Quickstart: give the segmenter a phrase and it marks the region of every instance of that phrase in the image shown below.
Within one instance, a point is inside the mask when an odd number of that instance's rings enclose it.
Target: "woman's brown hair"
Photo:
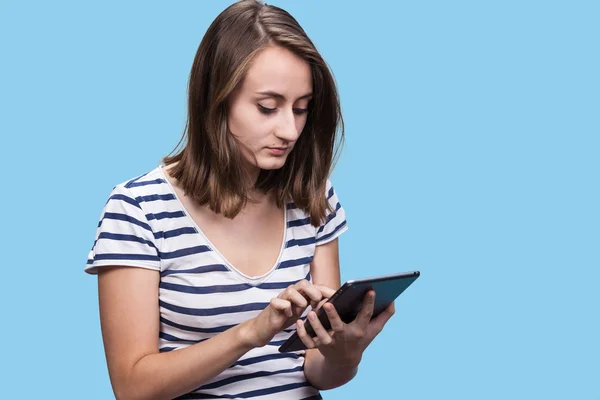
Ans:
[[[327,211],[332,211],[325,194],[326,183],[337,155],[336,137],[339,129],[339,145],[343,143],[344,133],[339,97],[333,76],[328,66],[297,21],[283,9],[254,0],[242,0],[226,8],[211,24],[201,42],[194,59],[188,84],[188,115],[183,135],[175,150],[186,139],[186,144],[176,155],[163,157],[165,166],[177,162],[170,172],[185,192],[201,205],[208,205],[213,212],[232,218],[240,212],[248,200],[247,190],[244,185],[245,173],[240,145],[229,131],[227,120],[227,106],[229,97],[242,81],[253,58],[267,46],[280,46],[292,52],[310,64],[313,83],[313,95],[304,129],[282,168],[275,170],[260,170],[255,188],[265,192],[274,190],[278,208],[291,199],[296,206],[309,214],[312,225],[316,227],[324,221]]]

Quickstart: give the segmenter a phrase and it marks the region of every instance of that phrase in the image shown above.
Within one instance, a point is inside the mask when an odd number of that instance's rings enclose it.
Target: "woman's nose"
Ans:
[[[296,116],[292,110],[288,111],[289,112],[282,113],[282,118],[279,126],[277,132],[277,136],[282,139],[293,142],[297,139],[300,133],[297,128],[296,123]]]

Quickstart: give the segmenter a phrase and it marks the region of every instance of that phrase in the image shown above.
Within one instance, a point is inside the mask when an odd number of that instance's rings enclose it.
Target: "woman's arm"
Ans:
[[[306,354],[305,363],[305,376],[312,386],[320,390],[326,390],[335,388],[344,385],[355,377],[358,371],[358,364],[346,365],[333,365],[329,363],[317,349],[309,349]]]
[[[100,270],[98,280],[101,326],[109,373],[115,395],[118,400],[141,399],[170,399],[194,390],[232,365],[242,356],[254,347],[248,328],[251,320],[245,322],[207,340],[176,351],[158,353],[159,319],[158,297],[159,271],[133,267],[105,267]]]
[[[358,364],[354,365],[330,365],[325,359],[318,349],[307,349],[305,355],[304,372],[307,379],[314,387],[321,390],[332,389],[340,386],[350,381],[356,375],[358,368]],[[313,284],[326,286],[336,291],[341,286],[338,238],[325,244],[316,247],[315,252],[311,266],[311,272]]]
[[[295,283],[279,293],[257,316],[206,340],[176,351],[158,353],[159,321],[158,290],[160,277],[158,271],[141,268],[121,267],[103,267],[99,273],[99,297],[102,332],[112,387],[118,400],[159,399],[170,399],[193,391],[228,368],[252,348],[266,346],[277,333],[297,320],[309,304],[315,305],[325,297],[325,293],[305,280]]]

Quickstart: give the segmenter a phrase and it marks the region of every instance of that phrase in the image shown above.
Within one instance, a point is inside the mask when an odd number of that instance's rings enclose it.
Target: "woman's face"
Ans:
[[[281,168],[304,128],[307,117],[307,107],[312,95],[312,77],[310,67],[308,63],[288,50],[281,47],[267,47],[254,58],[240,87],[231,95],[228,112],[228,122],[231,133],[247,148],[242,151],[249,165],[268,170]],[[253,161],[252,152],[256,158],[257,164]]]

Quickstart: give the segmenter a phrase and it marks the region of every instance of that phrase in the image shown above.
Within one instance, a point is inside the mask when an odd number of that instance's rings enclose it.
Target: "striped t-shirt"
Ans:
[[[160,321],[159,352],[174,351],[205,340],[259,314],[283,289],[303,279],[311,281],[310,266],[316,246],[331,241],[347,230],[345,214],[328,179],[326,195],[334,210],[320,227],[315,228],[310,223],[308,214],[296,207],[292,201],[285,205],[285,233],[278,260],[270,271],[262,276],[250,277],[237,270],[215,248],[188,214],[165,175],[162,165],[149,172],[114,187],[101,214],[93,247],[89,254],[85,272],[96,275],[100,267],[113,265],[132,266],[160,271],[159,300]],[[267,346],[252,349],[222,373],[192,392],[181,397],[188,399],[236,398],[269,399],[321,399],[319,391],[310,385],[303,373],[304,352],[279,353],[278,348],[294,331],[293,327],[277,334]]]

